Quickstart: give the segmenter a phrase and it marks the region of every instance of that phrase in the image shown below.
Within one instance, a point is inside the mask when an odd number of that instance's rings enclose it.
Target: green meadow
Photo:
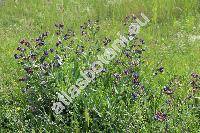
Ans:
[[[89,133],[97,132],[116,133],[114,132],[169,133],[196,133],[200,132],[200,18],[200,0],[83,0],[0,0],[0,47],[0,132],[5,133],[33,133],[38,132],[44,133],[85,132]],[[54,103],[59,101],[56,92],[65,91],[67,92],[69,87],[74,84],[81,75],[81,71],[87,70],[93,62],[97,60],[97,55],[102,55],[106,48],[110,47],[113,42],[119,38],[117,32],[127,35],[130,24],[135,21],[134,17],[138,18],[142,21],[141,13],[144,13],[150,21],[145,27],[140,27],[140,31],[130,43],[118,53],[114,59],[107,64],[104,64],[105,71],[99,74],[86,88],[82,89],[79,96],[77,96],[69,106],[65,106],[65,110],[60,114],[56,114],[51,108]]]

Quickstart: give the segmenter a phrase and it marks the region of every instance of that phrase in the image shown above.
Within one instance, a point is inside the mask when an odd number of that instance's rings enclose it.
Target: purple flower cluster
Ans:
[[[167,120],[167,115],[165,113],[161,112],[157,111],[159,112],[156,112],[155,117],[154,115],[155,120],[161,121],[162,122]]]

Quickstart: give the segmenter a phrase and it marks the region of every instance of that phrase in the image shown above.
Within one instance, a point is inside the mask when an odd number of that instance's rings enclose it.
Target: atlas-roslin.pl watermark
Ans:
[[[62,113],[65,108],[65,106],[69,106],[73,101],[76,97],[78,97],[81,91],[82,90],[87,87],[90,82],[92,82],[95,77],[96,77],[104,70],[103,65],[105,64],[109,64],[117,55],[117,53],[121,52],[121,49],[125,47],[128,43],[134,39],[134,36],[132,35],[136,35],[139,33],[140,27],[143,27],[150,21],[142,12],[141,15],[145,21],[145,22],[140,21],[137,17],[136,20],[136,22],[131,24],[129,27],[129,34],[128,38],[127,38],[123,36],[118,33],[119,39],[117,39],[112,43],[111,47],[105,49],[104,53],[101,55],[97,55],[97,60],[92,63],[90,69],[87,70],[83,72],[81,72],[81,76],[83,76],[77,80],[75,85],[72,85],[70,88],[66,89],[66,92],[62,91],[57,93],[59,101],[54,103],[53,102],[52,110],[57,114],[58,114]]]

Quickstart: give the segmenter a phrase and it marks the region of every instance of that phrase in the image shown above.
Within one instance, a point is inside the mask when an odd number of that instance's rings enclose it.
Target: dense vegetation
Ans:
[[[125,0],[53,0],[5,0],[0,2],[0,40],[1,44],[0,51],[0,132],[179,132],[193,132],[195,133],[200,131],[200,58],[200,18],[200,0]],[[143,12],[151,21],[145,26],[140,28],[139,34],[133,36],[134,40],[128,43],[116,57],[108,64],[104,65],[104,69],[80,94],[60,115],[56,115],[51,108],[54,102],[59,101],[56,92],[64,91],[76,82],[80,76],[80,72],[88,69],[92,63],[97,60],[97,55],[101,55],[118,37],[118,32],[126,36],[129,34],[129,26],[137,17],[142,20],[140,13]]]

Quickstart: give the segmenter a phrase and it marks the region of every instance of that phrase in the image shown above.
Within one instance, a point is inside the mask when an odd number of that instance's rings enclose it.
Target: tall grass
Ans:
[[[5,0],[0,6],[0,40],[1,44],[0,51],[0,122],[0,131],[5,132],[13,131],[18,132],[42,131],[57,132],[65,130],[77,132],[86,131],[90,132],[94,129],[98,130],[108,127],[108,131],[113,131],[134,132],[134,129],[140,132],[197,132],[199,127],[198,104],[198,100],[193,98],[186,101],[185,99],[191,92],[192,88],[190,84],[192,72],[200,73],[199,65],[200,59],[199,48],[199,42],[189,42],[188,38],[190,34],[199,34],[199,22],[200,0],[194,0],[114,0],[110,2],[107,0],[64,0],[64,8],[61,7],[62,1],[58,0]],[[117,38],[116,33],[119,31],[124,31],[123,24],[124,18],[128,15],[134,14],[139,17],[141,12],[144,12],[147,17],[151,20],[148,26],[142,28],[139,37],[145,38],[146,44],[146,50],[143,56],[145,62],[140,69],[141,79],[147,89],[145,96],[142,96],[132,103],[124,100],[130,98],[129,93],[133,91],[129,85],[117,87],[113,85],[112,73],[116,72],[120,73],[124,68],[113,64],[106,66],[111,69],[109,74],[104,74],[94,83],[89,86],[77,100],[74,104],[72,109],[70,109],[72,117],[55,116],[53,117],[55,124],[50,121],[51,115],[45,114],[41,119],[35,119],[34,115],[30,113],[25,113],[27,108],[19,106],[19,103],[25,105],[26,101],[26,97],[21,97],[21,89],[22,85],[18,82],[18,78],[24,74],[12,55],[16,52],[16,47],[20,39],[25,38],[30,40],[35,38],[44,31],[49,31],[54,34],[54,23],[64,23],[66,27],[73,29],[78,33],[80,25],[90,19],[100,19],[101,31],[97,39],[101,39],[106,36],[113,40]],[[68,74],[69,76],[67,84],[75,82],[78,74],[77,74],[82,65],[87,67],[87,62],[92,61],[96,58],[88,56],[80,61],[75,62],[75,56],[70,54],[71,59],[67,67],[57,73],[57,77],[58,89],[66,89],[67,85],[61,81],[62,74]],[[172,86],[178,88],[172,97],[163,94],[163,86],[170,84],[170,81],[175,78],[178,84],[172,84]],[[169,121],[158,122],[153,118],[157,110],[162,111],[167,111]],[[162,65],[164,68],[164,72],[156,77],[152,76]],[[101,47],[101,43],[95,44],[84,43],[85,47]],[[127,96],[123,95],[126,89],[128,90]],[[172,100],[170,107],[166,102]],[[114,91],[117,96],[112,96]],[[126,62],[125,57],[121,59]],[[75,76],[71,71],[76,72]]]

